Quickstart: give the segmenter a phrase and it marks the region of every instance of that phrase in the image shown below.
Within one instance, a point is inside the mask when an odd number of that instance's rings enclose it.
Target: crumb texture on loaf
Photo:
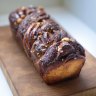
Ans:
[[[21,7],[12,12],[9,16],[10,26],[12,31],[14,35],[20,43],[24,49],[24,50],[29,58],[34,62],[34,65],[41,75],[44,80],[47,84],[52,84],[65,79],[74,77],[79,75],[80,72],[84,64],[85,60],[85,51],[83,47],[74,39],[54,20],[48,15],[42,7]]]

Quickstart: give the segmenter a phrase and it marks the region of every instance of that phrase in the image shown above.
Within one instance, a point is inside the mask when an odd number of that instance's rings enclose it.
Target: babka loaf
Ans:
[[[82,68],[84,64],[85,60],[85,51],[83,47],[74,39],[54,20],[48,15],[42,7],[22,7],[15,10],[15,11],[11,13],[9,17],[10,25],[12,31],[14,35],[20,43],[24,49],[24,50],[29,58],[33,61],[35,67],[38,71],[42,77],[44,81],[48,84],[51,84],[56,83],[63,80],[71,78],[76,77],[79,75]]]

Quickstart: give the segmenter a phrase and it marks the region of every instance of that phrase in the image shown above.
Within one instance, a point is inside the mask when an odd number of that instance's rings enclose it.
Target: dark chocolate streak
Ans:
[[[20,8],[10,14],[9,19],[11,23],[11,25],[10,23],[12,29],[15,33],[16,37],[21,41],[23,46],[26,53],[34,63],[37,63],[43,69],[40,71],[45,70],[50,66],[51,66],[54,64],[59,64],[59,62],[67,62],[72,59],[77,59],[75,58],[82,56],[80,57],[85,57],[85,51],[83,47],[67,33],[62,27],[47,14],[43,8],[35,7],[30,7],[26,8],[26,7],[24,8]],[[19,22],[20,20],[18,19],[21,19],[21,22]]]

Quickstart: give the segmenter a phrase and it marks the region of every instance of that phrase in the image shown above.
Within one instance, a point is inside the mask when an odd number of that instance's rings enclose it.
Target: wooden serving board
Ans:
[[[11,88],[14,95],[15,96],[63,96],[67,95],[68,96],[71,94],[74,94],[71,96],[81,96],[80,94],[82,94],[82,96],[92,96],[96,96],[96,89],[95,91],[96,83],[96,61],[94,57],[86,51],[86,61],[85,65],[82,70],[79,77],[75,79],[62,82],[58,84],[52,85],[50,86],[46,85],[38,73],[35,69],[32,63],[26,56],[22,49],[23,48],[20,48],[18,44],[13,37],[9,28],[10,27],[1,27],[0,30],[0,64]],[[86,95],[86,94],[90,94],[91,95]]]

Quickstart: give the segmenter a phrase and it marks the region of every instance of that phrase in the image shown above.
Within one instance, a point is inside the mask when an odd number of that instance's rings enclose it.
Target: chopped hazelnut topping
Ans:
[[[22,20],[21,18],[18,18],[17,21],[18,24],[20,24]]]
[[[21,9],[21,10],[25,10],[27,8],[23,6]]]
[[[53,42],[53,45],[56,45],[56,42]]]
[[[40,61],[42,60],[41,58]]]
[[[40,57],[40,55],[41,54],[37,53],[37,56]]]
[[[47,50],[45,49],[41,49],[43,52]]]
[[[39,53],[36,54],[39,55]]]
[[[40,22],[37,22],[37,26],[41,25],[40,24]]]
[[[62,49],[59,45],[58,47],[58,51],[60,51]]]
[[[66,37],[65,37],[60,41],[65,41],[69,42],[70,40],[70,38]]]
[[[60,50],[60,53],[63,53],[63,50]]]
[[[43,10],[44,8],[41,6],[38,7],[39,10]]]
[[[21,15],[21,18],[24,19],[25,17],[25,15]]]
[[[40,35],[42,35],[42,32],[37,33]]]
[[[49,46],[45,45],[46,48]]]
[[[45,23],[47,21],[45,20],[41,20]]]
[[[43,35],[39,35],[38,38],[41,38],[42,36]]]
[[[35,52],[31,50],[30,52],[33,53]]]

